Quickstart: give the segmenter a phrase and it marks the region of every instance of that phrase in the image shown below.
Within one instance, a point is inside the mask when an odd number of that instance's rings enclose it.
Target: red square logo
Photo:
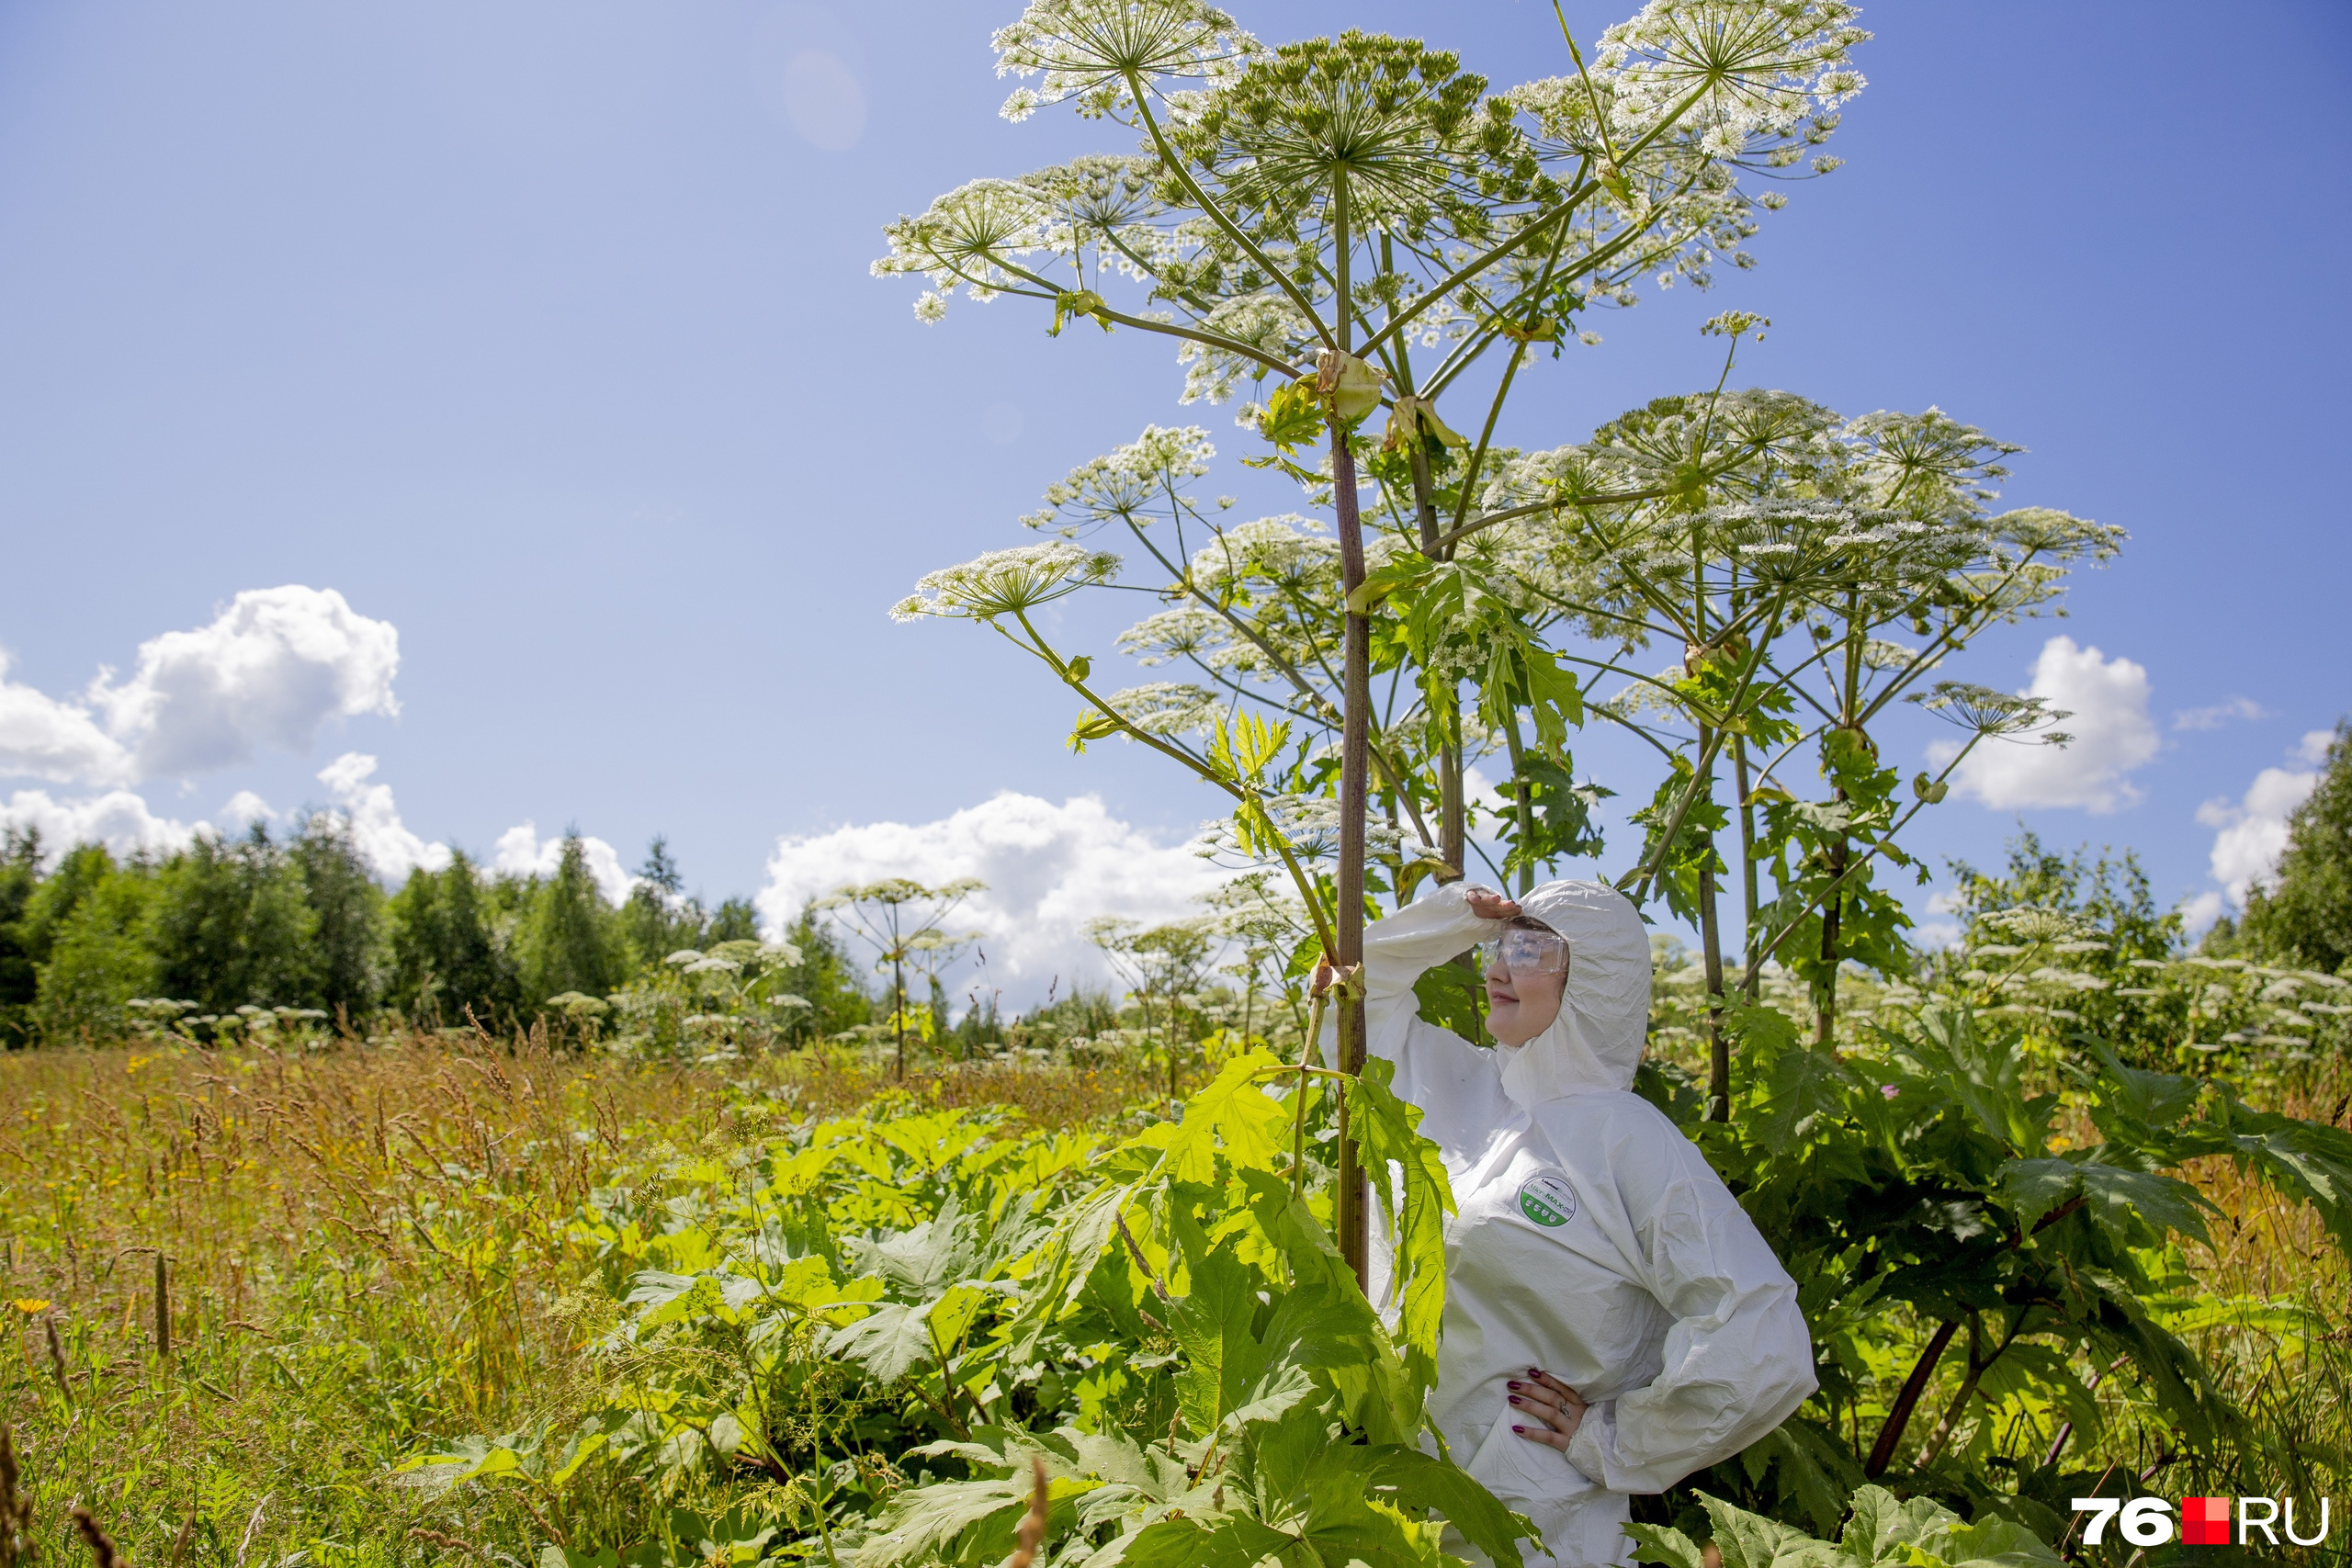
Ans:
[[[2230,1499],[2223,1497],[2187,1497],[2180,1502],[2181,1543],[2191,1545],[2229,1545]]]

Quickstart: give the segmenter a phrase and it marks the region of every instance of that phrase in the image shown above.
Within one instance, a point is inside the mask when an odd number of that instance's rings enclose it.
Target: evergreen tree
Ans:
[[[736,897],[725,900],[708,919],[701,945],[714,946],[721,942],[760,939],[756,911],[749,898]]]
[[[266,827],[256,822],[247,836],[234,843],[205,834],[164,865],[150,931],[157,980],[168,996],[194,1000],[206,1012],[228,1012],[242,1005],[318,1006],[322,1001],[320,958],[316,949],[321,925],[307,898],[301,866],[271,841]]]
[[[388,907],[393,971],[388,1000],[419,1025],[456,1027],[470,1018],[489,1029],[502,1029],[518,1015],[521,998],[516,965],[498,936],[493,913],[472,862],[460,851],[441,873],[415,870]]]
[[[311,817],[288,852],[300,876],[306,902],[316,924],[311,964],[318,1005],[346,1026],[375,1011],[380,997],[383,964],[383,895],[354,840],[347,819],[323,811]]]
[[[584,843],[576,832],[566,835],[556,874],[534,891],[522,946],[523,987],[526,1003],[536,1008],[553,996],[573,991],[600,998],[627,981],[628,971],[627,942],[615,911],[605,903],[586,866]]]
[[[38,830],[23,831],[11,828],[0,840],[0,1049],[16,1049],[28,1043],[38,981],[36,964],[26,944],[22,921],[39,884],[40,841]]]
[[[2352,959],[2352,720],[2339,723],[2316,787],[2290,820],[2288,843],[2272,886],[2254,888],[2238,935],[2249,950],[2269,959],[2330,973],[2342,973]]]
[[[797,1015],[790,1028],[794,1038],[803,1041],[826,1038],[873,1020],[875,1003],[864,981],[862,966],[852,962],[837,929],[818,918],[813,908],[805,908],[783,938],[800,953],[800,963],[790,968],[777,984],[778,990],[799,997],[811,1005]],[[730,900],[722,912],[729,908],[744,901]]]
[[[639,881],[620,911],[619,921],[638,969],[662,963],[672,952],[706,947],[707,917],[699,900],[682,897],[683,875],[661,835],[650,841],[647,859],[638,873]]]

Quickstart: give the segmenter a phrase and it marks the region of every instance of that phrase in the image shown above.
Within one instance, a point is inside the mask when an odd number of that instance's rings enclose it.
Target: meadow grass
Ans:
[[[584,1343],[603,1313],[580,1289],[592,1263],[571,1223],[594,1190],[661,1169],[684,1153],[723,1153],[772,1134],[786,1117],[852,1111],[895,1092],[928,1107],[1007,1106],[1038,1128],[1100,1122],[1154,1101],[1156,1068],[941,1068],[893,1086],[886,1072],[843,1053],[803,1054],[708,1066],[638,1064],[551,1049],[543,1036],[505,1043],[420,1038],[388,1046],[286,1054],[128,1047],[0,1055],[0,1312],[17,1348],[0,1356],[0,1406],[47,1562],[75,1561],[85,1551],[68,1511],[78,1503],[141,1564],[518,1562],[562,1530],[513,1487],[429,1497],[387,1480],[401,1459],[437,1441],[560,1417],[593,1398]],[[2210,1244],[2184,1248],[2206,1306],[2187,1333],[2249,1418],[2247,1441],[2191,1457],[2132,1427],[2123,1392],[2099,1389],[2115,1426],[2080,1448],[2148,1479],[2145,1490],[2319,1497],[2342,1475],[2352,1416],[2352,1277],[2313,1214],[2216,1159],[2195,1173],[2215,1210]],[[2352,1078],[2331,1067],[2259,1097],[2294,1114],[2340,1122]]]
[[[568,1224],[594,1187],[696,1146],[722,1151],[773,1133],[779,1105],[803,1114],[850,1111],[897,1087],[921,1105],[1007,1105],[1037,1126],[1097,1121],[1149,1094],[1147,1081],[1114,1068],[942,1069],[893,1087],[886,1073],[835,1052],[707,1066],[631,1064],[553,1051],[541,1037],[507,1045],[422,1038],[400,1045],[297,1055],[137,1047],[0,1055],[0,1309],[16,1352],[0,1356],[0,1409],[50,1561],[79,1556],[67,1509],[80,1502],[139,1562],[401,1562],[481,1561],[501,1530],[496,1517],[469,1522],[490,1537],[458,1535],[440,1507],[385,1483],[392,1464],[428,1439],[508,1429],[565,1404],[585,1374],[573,1324],[584,1262]],[[523,1551],[530,1520],[515,1517],[511,1542]]]

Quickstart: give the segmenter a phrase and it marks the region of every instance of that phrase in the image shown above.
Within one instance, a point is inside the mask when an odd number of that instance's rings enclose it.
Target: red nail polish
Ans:
[[[1512,1429],[1515,1434],[1524,1435],[1526,1431],[1525,1427],[1521,1426],[1514,1426]]]
[[[1518,1395],[1513,1395],[1509,1397],[1509,1403],[1514,1405],[1520,1405],[1523,1403]]]

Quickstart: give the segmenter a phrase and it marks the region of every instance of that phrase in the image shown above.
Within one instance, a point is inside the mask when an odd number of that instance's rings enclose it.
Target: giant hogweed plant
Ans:
[[[1743,1005],[1734,1021],[1744,1043],[1732,1080],[1738,1113],[1722,1123],[1697,1120],[1696,1094],[1679,1106],[1688,1129],[1792,1269],[1814,1336],[1821,1390],[1789,1424],[1735,1461],[1685,1483],[1826,1531],[1879,1480],[2058,1539],[2075,1495],[2127,1493],[2165,1464],[2185,1463],[2199,1485],[2239,1472],[2306,1475],[2327,1456],[2291,1454],[2234,1406],[2190,1341],[2237,1320],[2290,1341],[2326,1330],[2295,1303],[2222,1302],[2199,1291],[2181,1244],[2204,1241],[2211,1205],[2185,1178],[2191,1162],[2218,1156],[2315,1210],[2335,1246],[2352,1251],[2352,1136],[2334,1127],[2250,1108],[2223,1084],[2128,1066],[2105,1042],[2077,1034],[2053,1074],[2017,1019],[1984,1016],[1962,998],[1888,998],[1858,1048],[1806,1042],[1783,1012]],[[1652,1089],[1675,1103],[1662,1077]]]
[[[1442,1296],[1444,1176],[1411,1111],[1388,1091],[1386,1063],[1344,1081],[1252,1052],[1232,1057],[1184,1111],[1121,1142],[1092,1134],[1022,1134],[989,1117],[881,1104],[868,1116],[802,1123],[732,1158],[692,1157],[596,1194],[573,1223],[612,1310],[594,1340],[597,1404],[573,1425],[472,1438],[411,1460],[400,1480],[435,1494],[466,1483],[517,1487],[556,1510],[574,1489],[620,1490],[669,1506],[651,1531],[731,1548],[747,1562],[771,1554],[870,1568],[1002,1560],[1045,1473],[1045,1543],[1056,1563],[1285,1562],[1442,1568],[1447,1527],[1509,1568],[1526,1527],[1442,1453],[1421,1449]],[[1366,1155],[1407,1173],[1392,1193],[1397,1280],[1385,1315],[1365,1299],[1330,1235],[1340,1097]],[[556,1546],[555,1556],[582,1565],[612,1558]]]
[[[1658,399],[1602,426],[1589,442],[1513,458],[1488,486],[1490,509],[1552,507],[1498,532],[1476,569],[1513,581],[1537,603],[1537,621],[1588,684],[1608,676],[1623,683],[1590,712],[1643,738],[1666,765],[1652,800],[1634,816],[1646,834],[1639,860],[1617,882],[1638,903],[1656,896],[1698,929],[1710,995],[1724,996],[1726,948],[1740,970],[1732,988],[1754,1002],[1764,964],[1781,959],[1815,985],[1819,1039],[1831,1038],[1837,965],[1851,957],[1892,974],[1907,968],[1901,904],[1872,882],[1875,863],[1914,866],[1899,838],[1922,809],[1945,798],[1950,775],[1974,746],[1994,738],[2064,743],[2037,702],[1932,676],[1990,625],[2062,609],[2068,572],[2114,555],[2121,532],[2040,506],[1996,512],[2001,458],[2018,450],[1935,411],[1847,417],[1786,392],[1724,390],[1740,339],[1767,322],[1735,311],[1706,325],[1732,339],[1722,378],[1706,393]],[[1903,793],[1900,773],[1881,761],[1870,729],[1895,703],[1907,700],[1959,725],[1965,736]],[[1725,943],[1717,899],[1727,864],[1717,837],[1736,823],[1742,908],[1738,940]],[[1537,791],[1557,799],[1567,784],[1515,769],[1519,841],[1555,852],[1533,818]],[[1725,1114],[1730,1046],[1719,998],[1712,1011],[1710,1096]],[[1809,751],[1830,795],[1809,802],[1790,787],[1792,760]],[[1408,589],[1444,581],[1444,570],[1412,561],[1393,568]],[[1655,642],[1679,650],[1679,661],[1655,674],[1633,661]],[[1714,794],[1725,771],[1735,787],[1728,809]],[[1760,872],[1770,868],[1777,896],[1760,897]]]
[[[1435,555],[1491,519],[1470,515],[1498,417],[1532,344],[1560,345],[1584,310],[1630,299],[1634,278],[1652,270],[1704,283],[1718,256],[1736,250],[1778,193],[1750,197],[1742,176],[1793,168],[1835,129],[1837,106],[1862,85],[1847,55],[1863,37],[1843,0],[1657,0],[1607,33],[1589,64],[1569,39],[1571,73],[1497,95],[1451,54],[1411,40],[1353,32],[1268,48],[1200,0],[1039,0],[994,39],[1001,72],[1027,79],[1004,109],[1015,120],[1057,104],[1136,132],[1135,151],[1094,155],[1015,179],[977,179],[891,227],[879,271],[928,278],[917,314],[935,321],[951,297],[1033,299],[1057,333],[1074,319],[1179,338],[1189,396],[1227,396],[1243,378],[1274,384],[1255,421],[1282,467],[1331,511],[1338,580],[1320,597],[1340,629],[1311,684],[1299,660],[1279,673],[1317,725],[1337,724],[1336,807],[1308,812],[1332,839],[1329,884],[1307,874],[1264,777],[1289,735],[1254,715],[1186,747],[1091,688],[1088,660],[1051,648],[1024,613],[1039,597],[1111,577],[1115,560],[1061,544],[1001,553],[931,580],[907,608],[987,619],[1041,658],[1084,699],[1095,731],[1141,739],[1233,793],[1243,847],[1283,863],[1315,915],[1324,956],[1340,975],[1360,964],[1374,767],[1398,805],[1435,803],[1434,858],[1459,870],[1464,836],[1463,758],[1444,712],[1429,715],[1415,755],[1395,727],[1375,763],[1373,637],[1360,456],[1388,508]],[[1576,691],[1501,614],[1503,694],[1571,722]],[[1350,1167],[1340,1180],[1340,1245],[1361,1276],[1367,1245],[1362,1183]],[[1340,1068],[1354,1072],[1363,1054],[1361,1002],[1345,984],[1338,989]],[[1475,442],[1450,428],[1436,406],[1486,404]],[[1217,615],[1219,593],[1177,570],[1181,600]],[[1385,407],[1385,468],[1362,427]],[[1319,439],[1326,446],[1319,474],[1289,456]]]

